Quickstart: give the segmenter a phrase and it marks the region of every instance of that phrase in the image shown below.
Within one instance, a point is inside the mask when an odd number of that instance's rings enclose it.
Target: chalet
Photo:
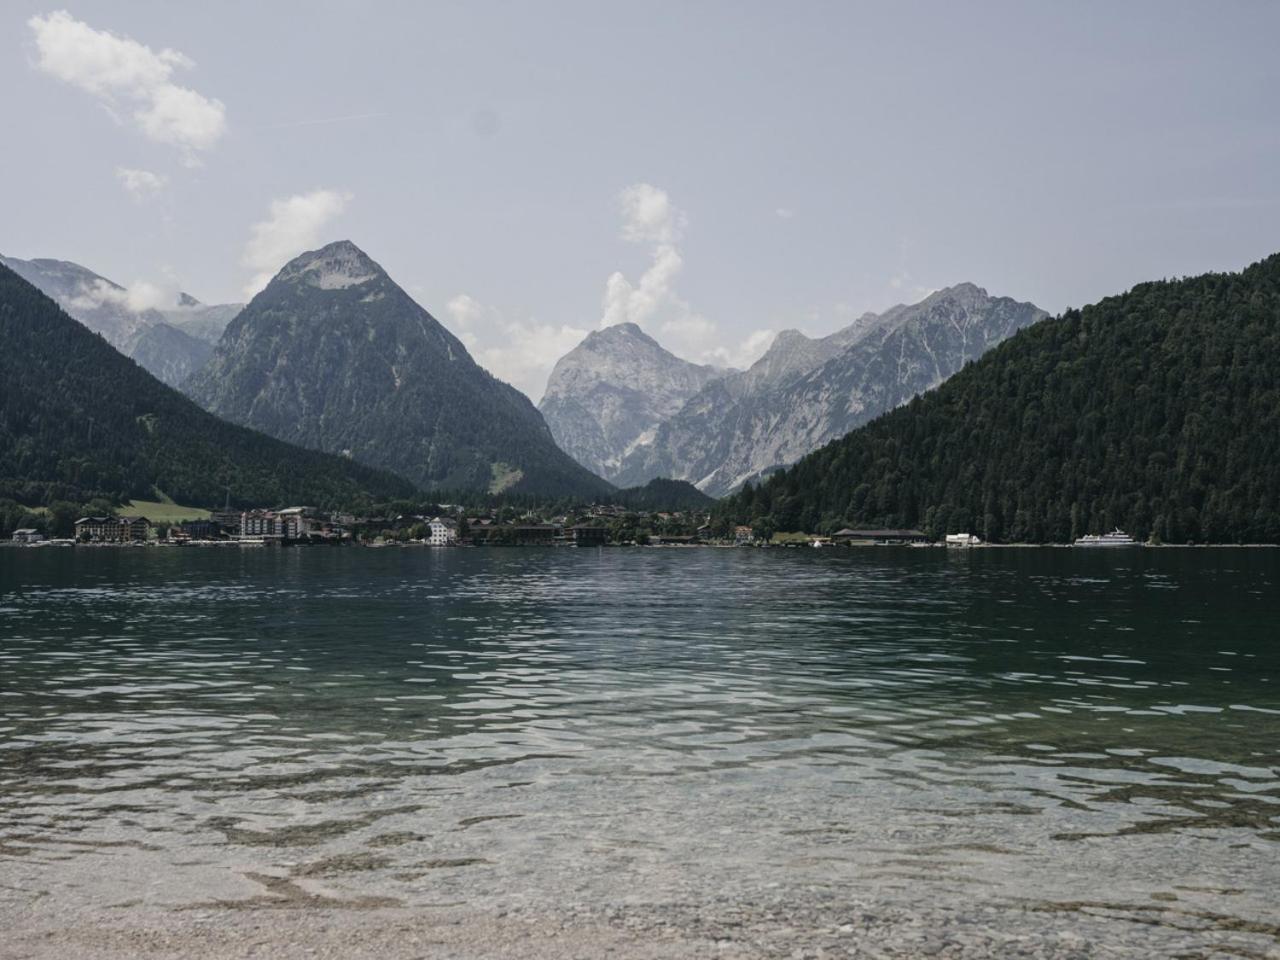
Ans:
[[[75,522],[75,532],[77,540],[89,542],[141,542],[148,538],[150,523],[145,517],[82,517]]]
[[[608,541],[609,531],[607,527],[599,525],[581,524],[569,528],[573,544],[580,547],[604,546]]]
[[[855,545],[895,545],[930,542],[928,535],[921,531],[910,529],[858,529],[844,528],[832,535],[831,539],[834,544]]]
[[[14,530],[11,540],[16,543],[31,544],[45,541],[44,535],[34,528],[21,528]]]
[[[751,527],[746,525],[738,525],[733,528],[734,541],[735,545],[747,545],[753,543],[755,538]]]
[[[435,546],[445,546],[457,544],[458,539],[458,522],[452,518],[446,517],[435,517],[428,522],[429,531],[428,544]]]

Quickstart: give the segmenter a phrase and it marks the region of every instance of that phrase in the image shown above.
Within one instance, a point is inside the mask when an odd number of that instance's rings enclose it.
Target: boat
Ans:
[[[1128,534],[1117,528],[1110,533],[1101,535],[1086,535],[1076,539],[1073,545],[1079,547],[1122,547],[1137,546],[1141,545]]]

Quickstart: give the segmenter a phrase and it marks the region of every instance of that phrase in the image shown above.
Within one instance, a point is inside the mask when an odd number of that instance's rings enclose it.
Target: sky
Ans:
[[[86,2],[59,7],[0,0],[0,89],[7,107],[0,161],[0,254],[73,260],[129,288],[138,305],[160,304],[184,290],[209,304],[247,299],[296,253],[350,238],[464,342],[482,364],[538,401],[554,360],[600,326],[631,319],[675,353],[695,361],[746,366],[785,328],[826,335],[859,316],[964,280],[1058,313],[1149,280],[1245,266],[1280,249],[1280,2],[873,3],[839,2],[371,2]]]

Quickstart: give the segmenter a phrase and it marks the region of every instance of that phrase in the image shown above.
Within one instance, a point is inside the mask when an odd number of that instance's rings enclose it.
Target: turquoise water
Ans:
[[[467,903],[491,909],[572,901],[629,903],[793,896],[936,910],[1092,911],[1123,924],[1175,923],[1209,937],[1240,928],[1274,948],[1280,871],[1280,550],[783,550],[77,549],[0,550],[0,909],[28,908],[33,898],[69,909],[244,904],[302,891],[324,903]]]

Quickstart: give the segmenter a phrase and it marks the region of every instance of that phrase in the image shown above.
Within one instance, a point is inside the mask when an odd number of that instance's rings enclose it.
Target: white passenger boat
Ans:
[[[1075,540],[1074,545],[1078,547],[1121,547],[1136,546],[1141,545],[1126,533],[1117,528],[1108,534],[1098,535],[1085,535]]]

